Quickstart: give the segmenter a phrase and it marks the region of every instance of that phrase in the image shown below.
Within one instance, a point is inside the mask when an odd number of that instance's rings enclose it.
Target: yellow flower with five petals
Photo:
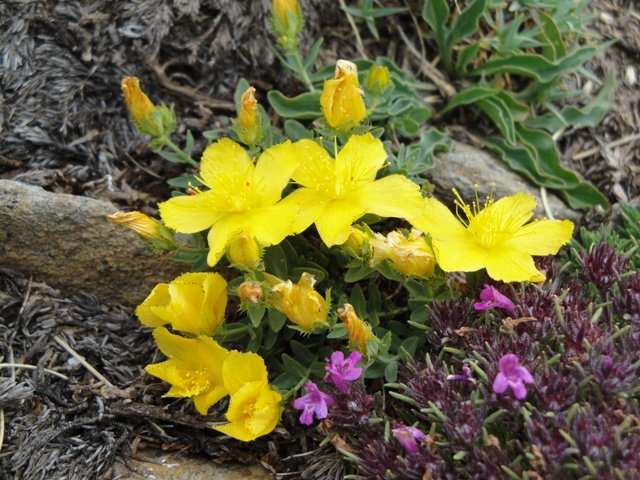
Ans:
[[[230,353],[210,337],[186,338],[170,333],[165,327],[158,327],[153,331],[154,338],[158,347],[169,359],[160,363],[147,365],[145,369],[148,373],[169,383],[172,387],[163,397],[188,397],[192,399],[197,410],[200,414],[205,415],[210,407],[229,393],[223,382],[223,364]]]
[[[520,192],[496,201],[489,199],[484,208],[480,209],[478,205],[470,206],[464,203],[459,196],[456,205],[464,214],[466,219],[458,219],[445,205],[433,198],[425,199],[425,208],[421,215],[411,220],[416,227],[429,233],[438,264],[446,272],[456,271],[471,272],[486,268],[489,276],[496,280],[507,282],[529,281],[536,282],[542,281],[546,278],[535,266],[532,256],[543,256],[557,253],[560,248],[570,240],[574,227],[572,221],[543,219],[527,223],[532,218],[536,203],[535,198],[527,193]]]
[[[208,235],[209,248],[208,263],[212,267],[220,260],[229,244],[243,234],[254,239],[260,246],[268,246],[280,243],[286,236],[296,233],[293,227],[298,208],[296,204],[279,202],[282,190],[288,183],[291,174],[297,167],[302,159],[290,141],[271,147],[263,152],[255,165],[243,147],[230,139],[224,138],[207,147],[203,154],[200,171],[200,180],[209,190],[196,192],[192,195],[174,197],[158,205],[164,224],[180,233],[196,233],[210,228]]]
[[[311,140],[301,140],[295,144],[300,156],[305,159],[293,173],[292,179],[302,186],[285,198],[282,203],[300,206],[300,213],[296,220],[295,231],[302,231],[314,222],[321,238],[327,246],[343,244],[349,237],[352,231],[351,224],[367,212],[384,217],[408,218],[417,216],[422,209],[423,199],[418,185],[401,175],[394,174],[376,180],[376,174],[384,165],[387,155],[380,140],[368,133],[363,135],[353,135],[333,159],[322,146]]]

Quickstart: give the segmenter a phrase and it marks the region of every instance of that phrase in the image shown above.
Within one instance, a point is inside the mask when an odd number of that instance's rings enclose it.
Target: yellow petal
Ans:
[[[155,328],[168,322],[153,312],[152,307],[161,306],[166,306],[170,301],[170,297],[167,283],[160,283],[154,287],[149,296],[145,299],[143,303],[136,308],[136,314],[143,325]]]
[[[160,379],[173,386],[178,385],[177,389],[172,388],[172,391],[165,396],[180,397],[190,397],[193,393],[184,389],[180,386],[182,382],[184,371],[180,370],[175,362],[171,360],[167,360],[159,363],[147,365],[144,370],[151,375]]]
[[[206,336],[189,339],[170,333],[165,327],[159,327],[154,330],[153,335],[158,347],[165,355],[171,359],[175,359],[198,368],[204,365],[211,367],[218,366],[220,379],[221,377],[221,365],[229,352],[211,338]]]
[[[322,146],[319,145],[316,141],[305,139],[299,141],[295,144],[300,156],[304,159],[297,169],[294,171],[292,176],[293,180],[303,186],[309,187],[322,192],[326,195],[332,197],[336,195],[336,172],[335,161]]]
[[[343,186],[343,188],[355,188],[364,183],[374,182],[378,170],[382,167],[388,155],[384,149],[382,142],[369,133],[362,135],[352,135],[338,154],[336,162],[336,173],[339,185]]]
[[[174,197],[158,205],[163,222],[169,227],[180,233],[196,233],[204,230],[210,227],[220,218],[220,214],[217,210],[212,195],[208,192],[203,192],[192,195],[187,195]]]
[[[367,212],[371,213],[384,217],[390,217],[410,219],[420,214],[423,208],[423,198],[420,192],[420,187],[405,177],[394,174],[380,179],[366,185],[357,190],[353,195],[357,195],[357,202],[363,205],[367,205]],[[351,194],[348,198],[354,198]]]
[[[261,245],[266,246],[276,245],[281,242],[284,238],[297,232],[295,228],[295,222],[299,212],[299,206],[292,203],[278,203],[278,204],[261,208],[253,209],[245,214],[245,226],[244,230],[255,238]]]
[[[201,329],[202,333],[212,335],[216,331],[223,319],[225,314],[228,299],[227,290],[227,282],[218,273],[208,273],[203,283],[203,288],[205,293],[205,297],[202,305],[201,316]]]
[[[188,284],[190,283],[178,284],[174,282],[169,284],[169,291],[171,298],[171,302],[165,308],[159,307],[154,309],[154,313],[165,320],[167,323],[171,323],[173,328],[180,331],[190,333],[194,335],[199,335],[205,332],[201,332],[200,317],[200,313],[204,297],[204,293],[201,284]]]
[[[490,256],[488,257],[486,266],[488,275],[495,280],[506,282],[516,282],[525,281],[538,282],[542,281],[546,278],[541,272],[537,270],[531,255],[520,252],[514,249],[501,248],[492,251]]]
[[[222,373],[223,383],[229,394],[233,395],[244,385],[250,382],[258,382],[267,383],[267,369],[262,357],[254,353],[248,353],[235,351],[231,351],[225,360],[222,366]]]
[[[533,215],[533,211],[536,206],[536,200],[532,195],[522,192],[517,192],[515,194],[502,198],[488,206],[479,212],[476,218],[482,223],[482,216],[491,216],[501,220],[502,226],[499,230],[504,231],[510,231],[518,228],[525,224]]]
[[[257,192],[259,192],[260,202],[263,205],[271,205],[276,203],[280,199],[282,190],[288,183],[292,174],[300,164],[304,157],[297,144],[292,144],[289,140],[284,143],[273,146],[264,151],[258,160],[252,178]]]
[[[213,389],[194,396],[193,396],[192,400],[197,411],[202,415],[207,415],[209,409],[212,405],[216,403],[221,399],[228,394],[224,386],[220,385]]]
[[[570,240],[572,235],[574,226],[572,222],[568,220],[546,220],[535,221],[522,227],[505,242],[505,246],[532,255],[542,256],[543,255],[556,254],[560,248]]]
[[[254,166],[245,149],[241,146],[232,140],[227,138],[223,138],[208,146],[203,153],[200,170],[201,178],[208,187],[214,190],[219,188],[233,193],[242,190],[246,179],[253,170]]]
[[[489,253],[486,249],[477,244],[472,235],[466,234],[468,236],[449,239],[442,237],[436,239],[432,237],[432,246],[439,266],[446,272],[460,271],[465,272],[473,272],[485,267]]]
[[[443,242],[453,239],[467,240],[468,232],[466,228],[444,204],[434,198],[426,198],[424,201],[424,209],[415,217],[410,220],[413,225],[420,230],[430,235],[432,239],[438,239]]]
[[[346,200],[331,200],[325,207],[322,213],[315,223],[319,234],[324,243],[329,247],[342,244],[347,241],[351,233],[351,227],[352,223],[366,213],[367,208],[359,203]]]
[[[228,214],[217,222],[209,231],[207,236],[209,248],[207,260],[209,266],[215,266],[220,259],[224,254],[230,238],[242,232],[244,222],[241,214]]]
[[[295,205],[298,211],[293,224],[293,229],[295,233],[299,233],[305,230],[318,219],[324,209],[330,198],[326,196],[320,191],[310,188],[299,188],[280,201],[280,205]]]

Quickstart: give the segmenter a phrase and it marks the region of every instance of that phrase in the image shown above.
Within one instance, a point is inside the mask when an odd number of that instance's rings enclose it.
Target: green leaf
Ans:
[[[288,343],[292,351],[295,355],[298,360],[305,364],[310,364],[317,359],[315,354],[308,348],[300,342],[296,340],[292,340]]]
[[[186,175],[174,178],[167,180],[167,184],[173,187],[185,190],[191,186],[196,187],[201,187],[202,183],[198,179],[196,175],[190,174],[191,175]]]
[[[457,58],[456,67],[458,74],[462,74],[466,73],[468,67],[471,62],[477,57],[480,45],[480,42],[476,42],[462,48]]]
[[[472,35],[477,31],[480,18],[484,13],[487,7],[487,0],[475,0],[466,8],[465,8],[455,20],[446,42],[453,47],[458,42]]]
[[[535,54],[523,53],[513,54],[503,58],[491,60],[470,72],[475,75],[484,75],[509,73],[531,78],[535,79],[542,82],[549,82],[554,80],[560,75],[566,71],[577,67],[593,56],[597,51],[599,47],[587,46],[578,49],[560,60],[556,62],[550,62],[541,55]]]
[[[445,108],[439,113],[443,114],[463,105],[473,104],[483,99],[497,95],[498,90],[489,86],[473,86],[462,90],[452,97]]]
[[[286,322],[287,318],[284,314],[272,308],[269,309],[267,314],[269,326],[273,332],[278,332],[282,329]]]
[[[503,135],[511,145],[515,145],[516,141],[514,120],[506,104],[499,97],[489,97],[477,101],[476,104],[495,124]]]
[[[296,141],[307,138],[308,139],[313,139],[313,132],[306,128],[303,124],[296,120],[292,119],[287,119],[284,123],[284,131],[287,138],[292,141]]]
[[[566,56],[567,52],[560,30],[552,17],[547,14],[544,10],[538,10],[537,12],[539,20],[538,22],[548,45],[545,57],[553,61]]]
[[[394,382],[397,380],[398,368],[398,362],[396,361],[392,361],[386,365],[384,369],[384,373],[385,381],[388,382]]]
[[[280,245],[274,245],[265,249],[263,259],[266,271],[282,279],[286,279],[288,275],[288,267],[285,253]]]
[[[268,101],[277,114],[284,118],[293,118],[301,120],[313,120],[322,116],[320,105],[320,92],[309,92],[301,94],[295,97],[287,97],[277,90],[273,90],[268,93]]]
[[[344,276],[344,281],[348,283],[354,283],[363,279],[371,275],[371,274],[375,273],[375,269],[372,268],[366,265],[361,265],[363,266],[353,267],[348,270],[347,271]]]
[[[264,306],[256,304],[250,304],[247,311],[248,316],[253,326],[257,328],[260,324],[264,315],[266,310]]]
[[[572,126],[572,128],[593,127],[599,124],[605,116],[611,105],[615,91],[615,75],[610,75],[596,97],[584,107],[582,109],[572,106],[566,107],[556,114],[550,113],[537,117],[533,117],[526,120],[525,124],[531,128],[541,128],[553,133],[564,127]]]
[[[350,297],[350,302],[359,316],[364,316],[367,310],[366,305],[366,301],[362,287],[357,283],[352,290]]]
[[[310,50],[308,55],[304,62],[304,67],[307,71],[312,69],[314,67],[318,54],[319,54],[319,50],[323,42],[323,38],[321,36],[313,45]]]
[[[289,355],[285,353],[282,354],[282,359],[285,370],[289,370],[296,374],[299,378],[303,378],[307,376],[307,371],[305,367],[299,363],[299,362]]]
[[[446,26],[449,22],[449,8],[447,0],[424,0],[422,16],[425,21],[431,28],[434,32],[438,46],[443,49],[447,32]]]
[[[240,111],[242,99],[242,96],[244,93],[250,86],[249,82],[244,78],[239,78],[234,94],[234,103],[236,108],[236,112]]]

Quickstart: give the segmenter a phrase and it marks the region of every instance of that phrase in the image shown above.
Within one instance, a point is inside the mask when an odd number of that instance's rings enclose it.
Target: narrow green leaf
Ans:
[[[272,308],[268,310],[267,316],[268,318],[268,323],[271,330],[277,333],[282,329],[286,322],[287,318],[284,314]]]
[[[304,62],[304,68],[307,70],[311,70],[314,66],[321,46],[323,42],[323,38],[321,36],[313,45],[310,50],[308,55]]]
[[[435,35],[437,44],[440,48],[444,48],[445,39],[447,32],[448,32],[446,26],[449,22],[449,8],[447,0],[425,0],[423,5],[422,16],[425,21],[432,29]]]
[[[474,42],[474,43],[464,46],[458,55],[456,65],[456,69],[458,74],[462,74],[466,73],[468,67],[471,62],[477,57],[480,45],[480,42]]]
[[[514,120],[506,104],[498,97],[489,97],[477,101],[476,104],[495,124],[503,135],[511,145],[515,145],[516,140]]]
[[[250,304],[247,311],[248,316],[252,324],[255,328],[259,327],[266,310],[264,306],[255,304]]]
[[[267,96],[269,102],[278,115],[284,118],[293,118],[301,120],[312,120],[321,117],[322,113],[320,107],[320,92],[309,92],[301,94],[295,97],[287,97],[277,90],[271,90]]]
[[[396,361],[392,361],[386,365],[384,372],[385,381],[388,382],[394,382],[397,380],[398,368],[398,362]]]
[[[464,39],[472,35],[477,31],[480,18],[486,10],[487,6],[487,0],[475,0],[466,8],[465,8],[455,20],[446,42],[452,46]]]
[[[551,58],[547,57],[549,59],[553,61],[566,56],[566,47],[563,41],[562,34],[552,17],[547,14],[544,10],[541,9],[536,12],[538,16],[538,22],[544,36],[548,42],[550,49],[550,53],[554,54]]]
[[[461,91],[451,98],[446,107],[441,112],[442,115],[460,106],[476,103],[480,100],[497,95],[498,90],[489,86],[472,86]]]

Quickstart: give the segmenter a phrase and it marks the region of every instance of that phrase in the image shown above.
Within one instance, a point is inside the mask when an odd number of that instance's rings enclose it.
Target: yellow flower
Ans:
[[[223,320],[227,302],[226,281],[217,273],[185,273],[168,284],[162,282],[156,286],[142,304],[137,307],[136,313],[142,324],[151,327],[156,327],[170,323],[173,329],[196,335],[213,335]]]
[[[304,22],[301,9],[297,0],[274,0],[272,7],[273,14],[272,19],[272,27],[278,38],[279,43],[286,48],[294,48],[297,42],[296,37],[302,30]]]
[[[154,110],[155,106],[148,97],[141,89],[138,77],[123,77],[121,83],[121,88],[123,92],[128,109],[138,129],[142,131],[144,122],[151,124],[152,121],[151,116]]]
[[[132,230],[145,239],[158,238],[161,236],[160,227],[160,223],[156,220],[139,211],[133,211],[131,212],[117,212],[106,217],[109,222],[124,226]]]
[[[300,205],[300,213],[296,220],[295,231],[302,231],[314,222],[321,238],[328,247],[344,243],[350,236],[352,223],[365,214],[369,213],[385,217],[410,218],[418,215],[423,208],[423,198],[419,190],[419,186],[402,175],[395,174],[376,180],[377,171],[383,167],[387,154],[380,140],[368,133],[364,135],[352,135],[334,160],[318,143],[311,140],[302,140],[296,143],[299,154],[304,160],[291,177],[305,188],[299,188],[282,201],[286,204]]]
[[[430,236],[438,263],[444,271],[461,271],[470,272],[485,268],[491,278],[506,282],[528,281],[537,282],[542,281],[546,278],[535,266],[532,256],[555,254],[565,244],[570,240],[573,230],[573,223],[568,220],[551,220],[545,219],[526,223],[532,218],[536,203],[535,197],[522,192],[494,201],[490,199],[482,210],[475,204],[471,207],[463,203],[459,196],[456,205],[464,213],[466,220],[457,218],[445,205],[432,198],[426,199],[424,213],[411,221],[416,227],[427,232]]]
[[[208,262],[212,267],[219,261],[230,241],[239,235],[245,234],[264,247],[277,244],[287,236],[294,233],[294,219],[298,211],[298,205],[278,203],[282,190],[287,184],[291,174],[302,160],[296,149],[290,141],[265,149],[255,166],[242,146],[231,140],[224,138],[209,146],[203,154],[200,172],[201,182],[211,190],[197,192],[193,195],[178,196],[159,204],[161,217],[167,226],[181,233],[195,233],[210,228],[208,235],[209,247]]]
[[[262,250],[253,237],[246,233],[242,233],[235,236],[230,242],[227,249],[227,257],[231,264],[241,265],[250,270],[255,269],[261,258]]]
[[[163,397],[188,397],[192,399],[197,410],[200,414],[205,415],[211,406],[225,396],[228,392],[223,383],[223,363],[230,353],[207,335],[191,339],[172,334],[165,327],[159,327],[154,330],[154,337],[159,349],[170,359],[160,363],[147,365],[145,369],[148,373],[169,383],[172,387]]]
[[[269,301],[275,309],[286,315],[289,320],[299,326],[306,331],[312,331],[315,327],[327,325],[328,321],[327,318],[329,306],[327,300],[320,295],[313,287],[315,283],[315,277],[308,273],[304,272],[297,284],[293,284],[291,280],[281,281],[272,287],[271,294]],[[267,278],[273,282],[274,277],[267,275]]]
[[[388,258],[397,270],[405,275],[428,276],[433,273],[435,265],[435,257],[433,251],[420,231],[413,229],[410,233],[408,237],[397,231],[391,232],[385,237],[377,232],[371,241],[371,245],[373,250],[372,264],[376,265]]]
[[[370,243],[373,237],[373,233],[367,225],[358,225],[351,228],[351,232],[346,242],[342,244],[342,248],[351,254],[357,257],[363,257],[368,258],[371,254],[371,247]]]
[[[338,60],[334,78],[325,81],[322,93],[320,98],[320,102],[325,118],[330,126],[337,129],[347,129],[352,127],[361,122],[366,117],[366,109],[363,98],[363,92],[359,86],[357,67],[354,63],[344,60]]]
[[[240,107],[238,114],[236,130],[241,141],[248,146],[253,146],[262,138],[262,132],[260,122],[260,117],[257,111],[258,102],[255,98],[255,87],[249,87],[242,95]]]
[[[390,78],[389,70],[385,66],[379,65],[373,65],[369,70],[367,74],[366,81],[367,90],[372,93],[377,95],[381,93],[386,89],[389,84]]]
[[[376,338],[368,324],[358,317],[352,305],[347,303],[343,308],[338,309],[338,314],[344,325],[348,335],[350,345],[353,349],[357,349],[365,355],[367,355],[367,343],[368,341]]]
[[[269,433],[276,427],[280,417],[282,396],[278,392],[270,387],[267,382],[268,373],[263,359],[258,354],[231,351],[222,366],[222,374],[224,386],[231,396],[230,403],[226,416],[230,423],[225,425],[213,428],[234,438],[244,441],[251,441],[258,437]]]

